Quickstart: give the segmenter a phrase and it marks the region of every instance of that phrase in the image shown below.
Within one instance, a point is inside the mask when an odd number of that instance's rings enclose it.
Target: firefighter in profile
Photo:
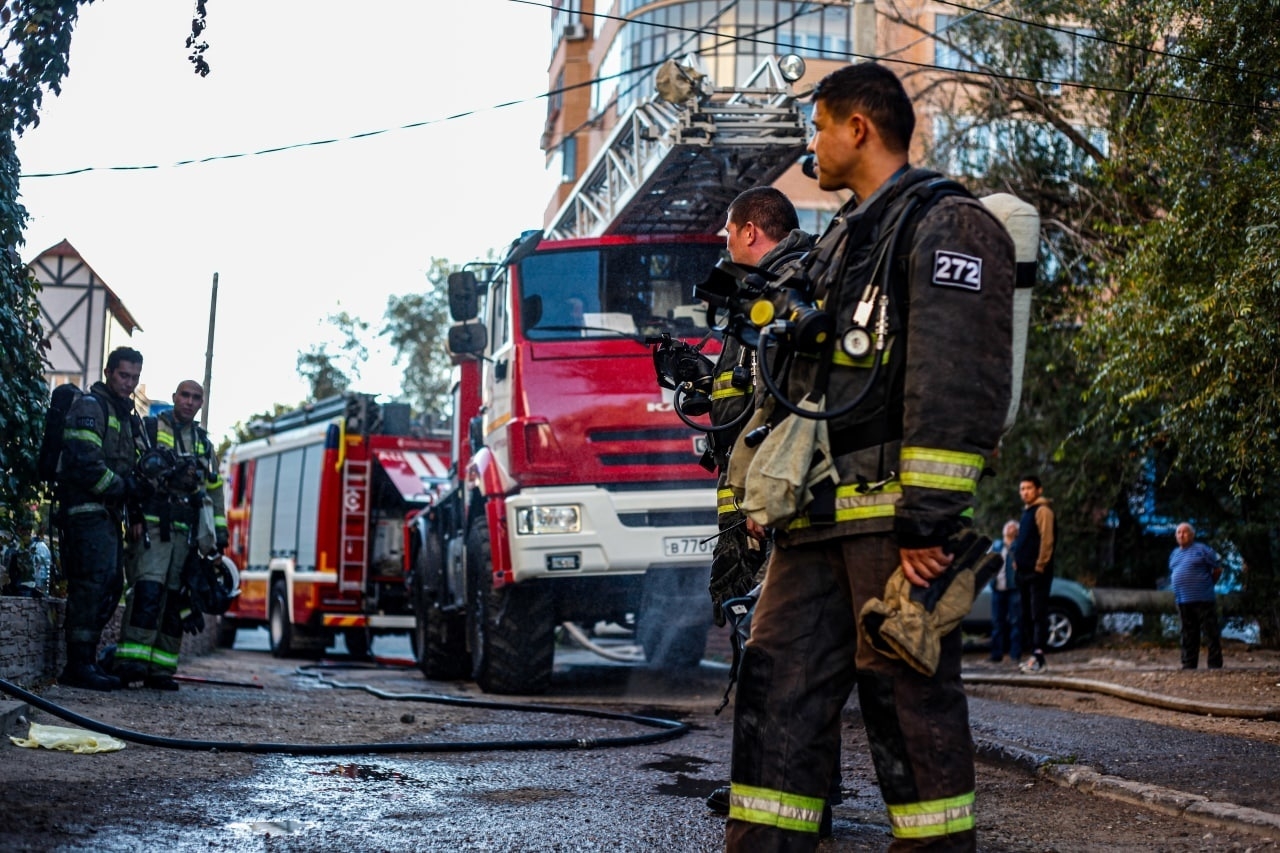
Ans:
[[[746,481],[742,510],[777,533],[744,655],[737,693],[727,851],[806,851],[815,850],[841,737],[841,712],[855,686],[892,837],[889,850],[970,851],[976,849],[974,752],[961,673],[960,615],[968,611],[985,547],[970,525],[978,479],[998,443],[1011,397],[1015,247],[1002,223],[960,186],[908,164],[915,117],[912,103],[896,75],[878,62],[861,62],[832,72],[814,87],[814,151],[820,188],[854,192],[802,263],[813,309],[827,312],[835,330],[810,352],[802,352],[780,384],[791,409],[759,446]],[[769,482],[805,486],[789,504],[763,487]],[[816,405],[826,418],[809,418],[808,445],[794,440]]]
[[[115,651],[114,672],[126,685],[140,682],[148,688],[172,691],[180,688],[175,678],[183,632],[198,633],[203,627],[203,618],[190,597],[186,583],[193,561],[209,557],[227,546],[224,500],[218,464],[208,434],[194,420],[205,402],[201,384],[185,379],[173,393],[173,409],[144,420],[152,447],[139,463],[140,474],[152,485],[151,494],[142,504],[145,529],[130,545],[127,564],[128,590],[119,643]]]

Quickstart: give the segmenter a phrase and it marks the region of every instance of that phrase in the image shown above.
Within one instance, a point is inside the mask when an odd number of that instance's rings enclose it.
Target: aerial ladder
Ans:
[[[741,86],[718,88],[697,68],[696,56],[678,62],[670,60],[658,74],[658,94],[632,108],[620,121],[544,232],[550,240],[606,236],[717,232],[722,226],[728,204],[744,189],[772,183],[801,156],[806,144],[805,120],[792,85],[804,68],[797,57],[767,58]]]

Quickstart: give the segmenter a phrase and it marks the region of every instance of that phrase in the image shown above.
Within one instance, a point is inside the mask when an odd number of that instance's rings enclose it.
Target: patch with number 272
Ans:
[[[939,250],[935,252],[932,280],[932,284],[976,291],[981,291],[982,259],[954,252]]]

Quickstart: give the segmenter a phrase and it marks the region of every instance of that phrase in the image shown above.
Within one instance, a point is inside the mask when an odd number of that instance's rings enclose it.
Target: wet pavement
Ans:
[[[336,689],[297,668],[306,662],[275,660],[242,634],[236,651],[183,662],[184,674],[261,685],[262,689],[191,683],[174,695],[138,690],[106,695],[53,687],[43,694],[89,716],[167,736],[243,742],[315,743],[577,740],[635,736],[652,730],[632,723],[424,703],[409,697],[437,693],[448,699],[500,699],[656,716],[687,723],[690,731],[672,740],[613,749],[502,749],[451,753],[317,756],[174,750],[131,744],[119,754],[74,755],[0,745],[0,849],[89,851],[200,850],[713,851],[722,847],[723,824],[701,801],[727,778],[733,709],[715,716],[727,675],[724,665],[705,664],[693,672],[665,673],[604,660],[581,650],[559,650],[552,694],[544,697],[487,697],[467,683],[427,683],[415,669],[344,667],[319,671],[322,678],[373,687],[383,699],[363,691]],[[975,737],[988,758],[1005,750],[1063,766],[1087,764],[1101,772],[1280,814],[1280,788],[1272,783],[1280,748],[1246,739],[1176,730],[1139,720],[977,698],[970,701]],[[1051,782],[1016,761],[982,764],[979,773],[979,827],[983,850],[1201,850],[1265,848],[1271,835],[1219,829]],[[883,850],[889,835],[855,703],[847,709],[842,764],[845,802],[835,809],[835,836],[822,851]],[[407,648],[378,642],[374,652],[391,657],[407,657]]]

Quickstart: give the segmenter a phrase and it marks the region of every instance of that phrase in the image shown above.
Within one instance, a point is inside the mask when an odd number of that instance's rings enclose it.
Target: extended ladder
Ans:
[[[771,184],[800,157],[806,142],[804,119],[792,88],[781,76],[776,58],[770,57],[755,70],[744,86],[696,91],[688,100],[676,105],[655,97],[634,107],[622,118],[545,231],[546,239],[663,233],[715,233],[723,224],[727,206],[738,193],[754,186]]]

